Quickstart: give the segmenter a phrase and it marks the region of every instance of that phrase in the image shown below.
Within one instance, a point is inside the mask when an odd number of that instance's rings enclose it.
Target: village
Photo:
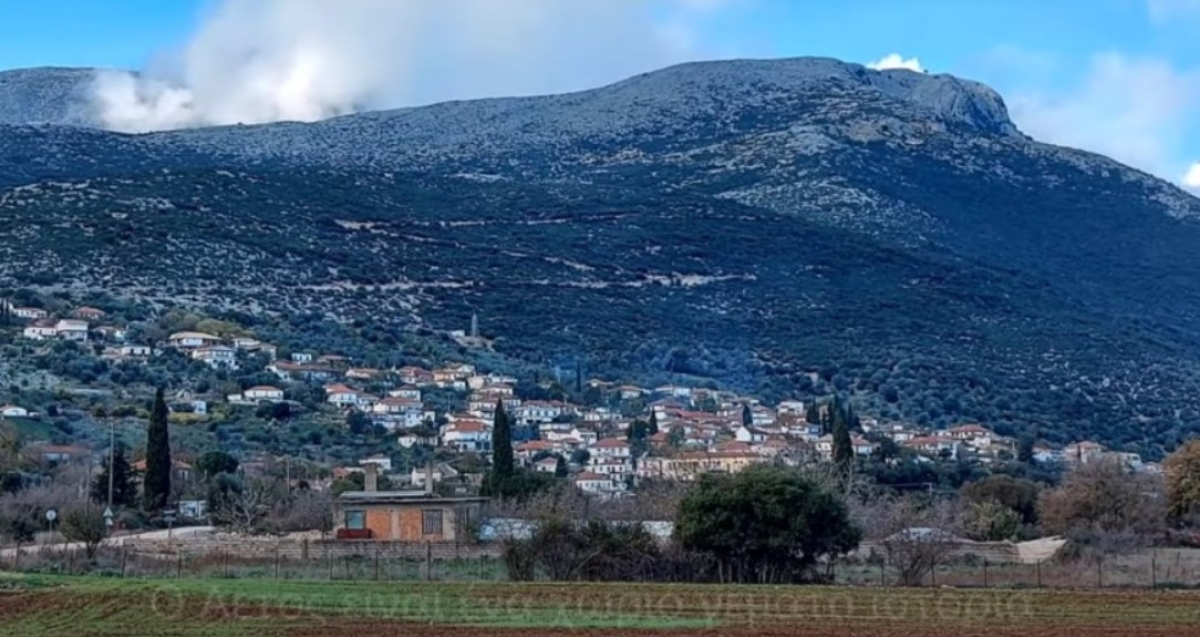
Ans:
[[[435,465],[398,468],[387,453],[371,455],[351,465],[330,467],[331,479],[361,472],[370,464],[393,484],[419,487],[451,477],[477,486],[483,474],[456,470],[454,458],[490,459],[494,418],[499,406],[521,434],[513,438],[515,459],[526,469],[570,480],[584,493],[607,499],[625,497],[646,481],[689,481],[704,473],[735,473],[757,463],[781,463],[792,466],[832,461],[835,439],[828,427],[828,401],[785,400],[771,406],[736,392],[674,384],[651,387],[600,379],[575,380],[598,404],[583,405],[564,400],[524,399],[517,392],[518,378],[479,371],[473,364],[447,361],[431,369],[415,366],[381,369],[362,367],[346,355],[324,352],[292,352],[285,358],[277,358],[279,347],[250,337],[224,337],[197,331],[179,331],[156,343],[127,342],[128,329],[97,308],[83,306],[56,317],[39,308],[5,306],[8,315],[26,323],[20,336],[33,343],[63,340],[92,345],[106,360],[142,362],[172,351],[215,369],[239,370],[250,361],[266,361],[264,368],[277,382],[250,386],[223,396],[190,396],[186,409],[203,415],[217,402],[239,407],[286,404],[294,387],[320,387],[331,419],[341,422],[358,417],[387,432],[399,449],[427,448],[450,458]],[[901,454],[914,462],[971,461],[984,465],[1016,459],[1018,440],[995,434],[986,424],[967,422],[940,430],[862,416],[850,439],[855,457],[897,462]],[[1035,443],[1030,451],[1035,461],[1073,465],[1114,457],[1136,472],[1155,473],[1162,468],[1131,453],[1110,452],[1096,442],[1081,441],[1057,448]],[[458,409],[439,411],[424,399],[430,390],[453,392],[461,398]],[[48,459],[92,454],[90,449],[69,445],[44,445]],[[40,414],[18,403],[0,407],[0,416],[9,419],[37,418]]]

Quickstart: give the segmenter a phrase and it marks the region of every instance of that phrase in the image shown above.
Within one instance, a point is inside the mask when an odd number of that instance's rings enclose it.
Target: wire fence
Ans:
[[[101,545],[90,558],[82,547],[50,544],[0,552],[0,569],[30,573],[87,574],[137,578],[245,578],[286,580],[499,582],[510,578],[500,545],[457,545],[327,541],[313,542],[180,543],[170,546],[141,543]],[[882,558],[840,561],[828,566],[830,579],[835,585],[868,587],[937,586],[972,588],[1059,588],[1082,589],[1119,588],[1200,588],[1200,549],[1159,549],[1073,560],[1051,559],[1033,563],[994,562],[984,559],[956,558],[916,572]]]
[[[93,574],[122,577],[178,578],[246,578],[292,580],[414,581],[498,581],[508,579],[498,546],[475,545],[407,544],[360,542],[269,542],[178,544],[158,547],[152,543],[111,543],[98,546],[90,558],[84,548],[72,545],[51,544],[7,550],[0,560],[0,569],[22,572],[64,574]]]
[[[834,580],[837,584],[856,586],[894,586],[907,584],[972,588],[1200,588],[1200,549],[1157,549],[1073,559],[1049,559],[1027,563],[1005,561],[999,562],[969,557],[953,559],[919,571],[914,578],[912,571],[883,558],[838,564],[834,571]]]

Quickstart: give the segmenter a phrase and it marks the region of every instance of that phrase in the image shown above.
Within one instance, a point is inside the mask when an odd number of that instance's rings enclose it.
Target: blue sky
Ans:
[[[40,0],[7,2],[0,23],[0,68],[58,65],[136,69],[191,47],[193,58],[207,57],[222,61],[250,46],[272,46],[346,57],[360,67],[366,57],[396,60],[393,69],[382,65],[358,86],[336,86],[335,97],[358,98],[363,91],[388,94],[391,102],[411,103],[494,94],[568,90],[684,59],[822,55],[868,64],[894,54],[933,73],[947,72],[989,83],[1004,95],[1018,124],[1037,138],[1102,152],[1177,182],[1200,156],[1200,0],[647,0],[86,0]],[[215,92],[221,64],[190,61],[184,77]],[[347,67],[331,66],[330,80],[319,74],[304,79],[315,84],[340,82]],[[295,54],[286,58],[290,90],[295,89]],[[288,29],[306,34],[302,37],[283,37]],[[510,56],[511,68],[495,61]],[[393,83],[389,71],[405,79]]]

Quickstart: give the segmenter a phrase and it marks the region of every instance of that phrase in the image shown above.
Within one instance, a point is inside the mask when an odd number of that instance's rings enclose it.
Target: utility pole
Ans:
[[[110,452],[108,478],[108,489],[107,504],[110,511],[113,504],[114,486],[115,447],[115,422],[110,419]]]

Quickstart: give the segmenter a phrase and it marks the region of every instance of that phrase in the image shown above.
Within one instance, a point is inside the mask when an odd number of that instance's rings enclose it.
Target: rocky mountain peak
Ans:
[[[930,74],[901,69],[880,71],[830,58],[800,57],[774,60],[737,60],[687,63],[634,77],[609,87],[616,93],[652,88],[666,99],[687,99],[698,91],[723,98],[734,97],[754,101],[754,93],[804,93],[826,89],[840,84],[867,90],[950,124],[966,125],[990,134],[1021,135],[1010,118],[1002,97],[994,90],[983,84],[946,74]]]

